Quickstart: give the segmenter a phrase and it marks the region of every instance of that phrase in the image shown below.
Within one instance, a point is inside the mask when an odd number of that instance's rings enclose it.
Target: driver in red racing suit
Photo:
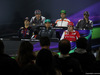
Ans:
[[[60,40],[65,39],[70,41],[71,42],[72,41],[73,42],[77,40],[80,36],[79,32],[74,30],[74,23],[73,22],[69,22],[68,25],[68,30],[65,30],[62,35]]]

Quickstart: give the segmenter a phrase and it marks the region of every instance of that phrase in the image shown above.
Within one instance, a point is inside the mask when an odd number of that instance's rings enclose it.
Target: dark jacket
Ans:
[[[93,69],[94,65],[94,62],[95,64],[96,60],[93,54],[91,53],[83,52],[85,53],[79,53],[75,52],[69,55],[78,60],[79,60],[80,63],[84,72],[92,72],[94,68]]]
[[[43,25],[45,21],[45,17],[41,16],[39,20],[36,19],[36,16],[35,16],[31,18],[30,23],[31,24],[39,25]]]
[[[70,57],[72,56],[66,56],[68,57],[58,58],[60,57],[56,58],[58,57],[54,58],[56,59],[56,67],[61,70],[62,74],[63,75],[67,75],[67,73],[71,72],[78,73],[82,73],[81,66],[77,59]]]
[[[56,38],[56,33],[51,27],[47,29],[46,28],[45,26],[44,29],[42,29],[39,31],[38,38],[46,36],[50,38]]]
[[[19,66],[18,65],[18,64],[15,59],[13,59],[9,56],[5,54],[0,54],[0,73],[3,75],[7,74],[10,75],[18,75],[18,74],[20,70]]]
[[[27,27],[29,28],[23,28],[19,29],[18,34],[19,38],[29,38],[27,39],[31,38],[31,37],[33,33],[33,31],[31,27]]]
[[[85,19],[82,19],[81,21],[80,19],[76,26],[76,29],[92,29],[93,27],[93,23],[90,19],[87,24]]]

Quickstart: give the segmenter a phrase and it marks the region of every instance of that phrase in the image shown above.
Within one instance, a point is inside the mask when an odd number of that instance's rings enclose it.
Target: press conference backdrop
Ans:
[[[92,34],[92,39],[93,41],[97,40],[96,41],[100,40],[99,29],[100,31],[100,7],[99,9],[100,4],[100,0],[0,0],[0,37],[10,37],[18,34],[17,33],[17,32],[20,27],[24,26],[24,22],[23,22],[25,17],[29,17],[30,20],[33,15],[34,17],[34,12],[36,9],[40,9],[42,11],[42,15],[46,17],[47,18],[51,19],[53,23],[56,19],[60,18],[60,10],[64,9],[65,10],[67,11],[67,18],[71,20],[76,25],[78,21],[78,20],[83,18],[83,15],[84,11],[88,11],[90,15],[89,19],[90,18],[93,21],[94,25],[93,31]],[[100,43],[97,43],[93,45],[95,46],[93,47],[100,46]]]

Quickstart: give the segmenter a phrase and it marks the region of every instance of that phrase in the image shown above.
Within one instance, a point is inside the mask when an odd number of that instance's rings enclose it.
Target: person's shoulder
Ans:
[[[91,20],[88,21],[91,23],[93,23],[93,21]]]
[[[41,17],[43,20],[47,18],[43,17],[45,16],[41,16]]]
[[[62,19],[58,19],[57,18],[56,23],[61,20]]]
[[[24,27],[20,27],[19,31],[20,30],[24,30]]]
[[[62,19],[58,19],[55,21],[60,21]]]
[[[83,20],[83,19],[79,19],[78,22],[84,21]]]
[[[92,21],[92,20],[89,19],[89,21],[93,22]]]
[[[68,31],[69,30],[64,30],[66,31],[62,32],[66,34]]]
[[[71,21],[67,18],[64,19],[70,22]]]
[[[31,17],[33,18],[37,17],[35,16]]]
[[[16,62],[16,60],[11,58],[10,56],[6,54],[4,54],[0,55],[0,57],[1,57],[3,61],[10,62]]]
[[[71,31],[74,33],[78,33],[79,32],[75,30]]]
[[[36,16],[34,16],[30,19],[35,19]]]

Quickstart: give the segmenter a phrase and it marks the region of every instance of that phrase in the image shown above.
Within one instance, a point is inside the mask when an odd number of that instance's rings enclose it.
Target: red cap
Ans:
[[[74,26],[74,23],[72,22],[68,22],[68,25]]]

